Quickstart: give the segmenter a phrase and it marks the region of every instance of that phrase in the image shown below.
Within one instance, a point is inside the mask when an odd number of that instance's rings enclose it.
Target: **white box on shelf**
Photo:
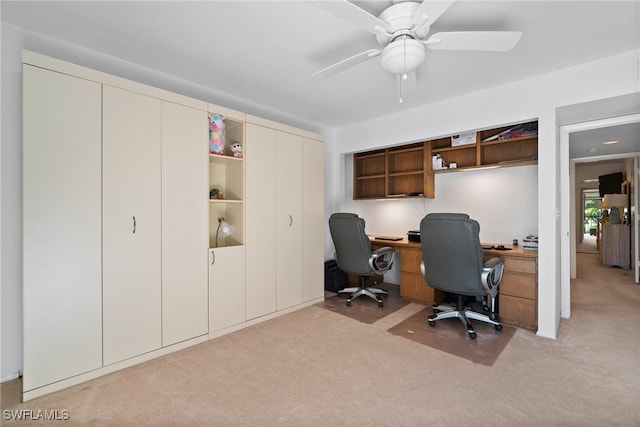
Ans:
[[[476,143],[476,132],[470,132],[451,136],[451,147],[460,146],[474,144]]]

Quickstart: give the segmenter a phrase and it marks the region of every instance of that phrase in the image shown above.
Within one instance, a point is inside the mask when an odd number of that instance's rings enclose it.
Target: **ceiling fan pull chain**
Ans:
[[[401,77],[401,79],[399,79],[399,104],[403,103],[402,93],[403,85],[403,81],[407,79],[406,66],[406,37],[404,37],[403,42],[403,50],[404,48],[403,57],[403,73]]]

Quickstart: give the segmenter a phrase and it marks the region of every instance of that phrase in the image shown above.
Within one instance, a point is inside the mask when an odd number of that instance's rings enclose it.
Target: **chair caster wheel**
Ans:
[[[432,320],[428,320],[428,323],[430,327],[434,327],[436,326],[436,322]]]
[[[500,331],[504,328],[503,327],[500,323],[499,325],[494,325],[495,330]]]
[[[469,336],[471,339],[475,339],[477,338],[477,334],[475,332],[471,332],[470,331]]]
[[[378,305],[379,307],[383,307],[383,302],[382,300],[378,300]]]
[[[349,299],[347,299],[346,304],[347,306],[351,306],[351,300]]]

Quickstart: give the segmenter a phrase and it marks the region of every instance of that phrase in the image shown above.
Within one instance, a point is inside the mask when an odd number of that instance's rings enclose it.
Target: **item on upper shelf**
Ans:
[[[224,197],[223,192],[220,190],[216,188],[214,188],[210,190],[210,199],[223,199]]]
[[[448,166],[447,162],[442,158],[440,154],[437,154],[432,156],[432,169],[435,170],[439,170],[446,169]]]
[[[234,157],[238,158],[242,158],[243,157],[242,150],[242,144],[238,142],[234,142],[230,147]]]
[[[451,136],[451,146],[453,147],[466,145],[475,144],[476,142],[476,132],[470,132]]]
[[[520,137],[537,135],[538,131],[538,123],[539,122],[535,121],[515,126],[497,134],[487,138],[483,139],[483,142],[487,142],[497,140],[506,140]]]
[[[530,234],[523,238],[523,249],[528,250],[538,250],[538,236],[536,235],[532,235]]]
[[[208,118],[209,120],[209,150],[210,154],[224,155],[225,146],[224,131],[225,125],[223,116],[219,114],[209,114]]]

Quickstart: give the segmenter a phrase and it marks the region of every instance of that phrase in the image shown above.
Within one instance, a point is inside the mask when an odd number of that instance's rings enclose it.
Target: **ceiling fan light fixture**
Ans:
[[[384,49],[381,56],[381,64],[384,70],[395,75],[400,75],[414,71],[424,63],[425,59],[425,48],[422,42],[414,39],[407,38],[396,40],[388,44]]]

